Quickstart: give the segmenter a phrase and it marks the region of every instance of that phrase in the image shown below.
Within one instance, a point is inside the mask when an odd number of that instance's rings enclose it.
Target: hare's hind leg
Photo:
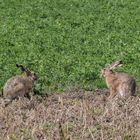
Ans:
[[[119,97],[123,98],[127,98],[130,97],[132,93],[131,92],[131,86],[124,82],[124,83],[121,84],[118,88]]]
[[[5,91],[4,94],[4,98],[6,98],[12,100],[16,98],[17,96],[22,95],[24,89],[24,85],[20,83],[17,84],[11,88]]]
[[[4,98],[4,105],[5,107],[9,105],[11,103],[12,103],[13,100],[18,98],[19,96],[19,94],[20,96],[22,92],[23,94],[23,85],[19,84],[17,84],[14,88],[6,92]]]
[[[23,84],[21,83],[17,84],[14,88],[13,93],[11,97],[14,99],[20,97],[24,97],[25,93],[25,88]]]
[[[131,82],[131,86],[130,93],[131,91],[131,96],[136,96],[137,95],[136,90],[136,82],[134,81]]]

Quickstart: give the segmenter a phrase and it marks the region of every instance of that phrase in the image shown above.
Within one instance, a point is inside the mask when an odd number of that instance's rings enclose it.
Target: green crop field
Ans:
[[[130,73],[138,80],[140,80],[140,0],[131,1],[133,0],[0,0],[0,79],[0,88],[2,88],[7,79],[16,74],[20,74],[20,71],[15,66],[16,63],[21,63],[36,72],[40,77],[36,85],[36,90],[38,94],[44,91],[63,91],[70,88],[76,87],[88,90],[93,90],[97,88],[103,88],[106,86],[104,80],[100,78],[100,71],[106,64],[119,59],[123,60],[125,64],[119,71],[125,71]]]
[[[21,74],[20,70],[15,67],[17,63],[22,64],[37,73],[39,79],[36,83],[34,89],[34,94],[43,94],[43,96],[32,96],[30,100],[24,98],[20,98],[6,104],[6,100],[0,97],[0,140],[51,140],[92,140],[140,140],[140,94],[136,97],[130,97],[126,100],[120,98],[112,100],[108,98],[109,91],[106,87],[105,81],[100,76],[100,71],[105,65],[117,60],[122,60],[125,64],[116,70],[130,73],[136,80],[138,84],[137,93],[140,93],[140,88],[139,84],[140,80],[140,0],[0,0],[0,95],[4,84],[10,77]],[[62,93],[60,94],[53,94],[55,93]]]

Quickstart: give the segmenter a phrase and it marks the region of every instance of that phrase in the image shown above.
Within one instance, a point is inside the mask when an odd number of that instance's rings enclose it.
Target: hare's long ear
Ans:
[[[17,68],[20,68],[23,73],[24,71],[27,75],[27,76],[31,75],[31,71],[29,70],[21,64],[16,64]]]
[[[23,65],[19,64],[16,64],[16,67],[21,69],[22,72],[25,72],[26,70],[26,69]]]
[[[123,65],[123,63],[120,59],[119,61],[116,61],[112,63],[109,67],[110,70],[114,69]]]

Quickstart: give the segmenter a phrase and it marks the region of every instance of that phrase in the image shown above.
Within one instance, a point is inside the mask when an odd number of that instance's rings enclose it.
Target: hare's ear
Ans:
[[[21,64],[16,64],[16,67],[21,69],[22,72],[25,72],[26,70],[26,68]]]
[[[120,59],[119,61],[116,61],[111,64],[109,68],[110,68],[110,70],[114,69],[123,65],[123,63]]]
[[[31,74],[31,71],[29,70],[21,64],[16,64],[17,68],[20,68],[23,73],[24,71],[27,75],[28,76],[32,75]]]

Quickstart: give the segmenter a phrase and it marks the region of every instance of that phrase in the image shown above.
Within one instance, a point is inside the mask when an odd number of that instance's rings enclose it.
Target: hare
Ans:
[[[23,73],[24,71],[24,74],[15,76],[9,79],[4,86],[3,91],[3,97],[10,100],[11,102],[14,98],[15,99],[19,97],[26,97],[30,99],[30,95],[29,94],[31,91],[33,87],[34,83],[38,78],[36,74],[35,73],[30,71],[30,70],[26,68],[22,65],[20,64],[16,64],[17,68],[20,68]]]
[[[128,73],[118,72],[113,72],[113,68],[114,69],[118,67],[123,65],[122,61],[117,61],[115,62],[101,70],[101,76],[104,77],[108,88],[109,88],[110,92],[110,94],[109,98],[112,98],[116,96],[117,95],[119,97],[125,98],[131,96],[135,96],[136,87],[136,83],[134,78],[130,75]]]

